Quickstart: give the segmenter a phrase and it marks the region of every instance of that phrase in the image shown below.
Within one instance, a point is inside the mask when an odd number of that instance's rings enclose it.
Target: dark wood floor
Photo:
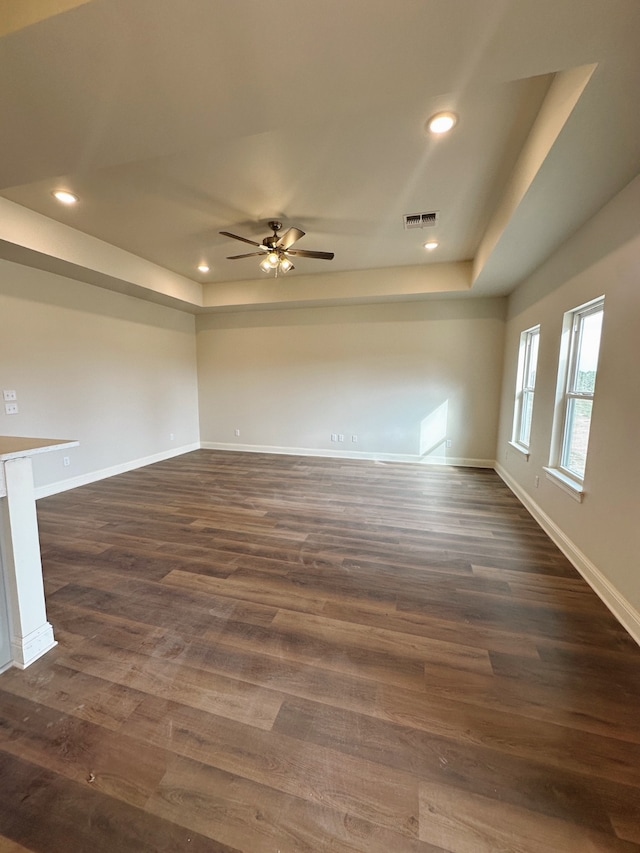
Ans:
[[[38,505],[48,609],[60,645],[31,668],[0,675],[0,851],[48,853],[144,853],[154,851],[206,853],[443,853],[640,851],[640,651],[493,471],[200,451],[43,500]]]

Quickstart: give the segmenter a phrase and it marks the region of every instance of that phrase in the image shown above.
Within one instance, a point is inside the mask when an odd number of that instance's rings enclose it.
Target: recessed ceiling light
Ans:
[[[428,251],[432,251],[438,247],[438,241],[434,240],[430,240],[424,244],[424,248]]]
[[[427,122],[427,129],[432,133],[438,135],[443,134],[448,132],[456,125],[458,118],[456,114],[452,112],[441,112],[433,115]]]
[[[67,205],[72,205],[78,202],[78,197],[74,194],[68,191],[64,190],[57,190],[52,193],[55,198],[60,202]]]
[[[206,273],[210,271],[210,267],[205,263],[200,263],[197,268],[199,272],[204,273]]]

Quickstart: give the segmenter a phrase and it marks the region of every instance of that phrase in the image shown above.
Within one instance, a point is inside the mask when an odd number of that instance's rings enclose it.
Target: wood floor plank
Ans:
[[[472,621],[480,626],[519,633],[529,637],[552,638],[558,641],[569,640],[585,645],[598,645],[596,638],[606,637],[609,642],[629,648],[629,638],[616,622],[611,614],[598,607],[591,610],[563,608],[561,604],[550,606],[538,605],[522,600],[510,607],[504,607],[504,600],[489,601],[476,598],[472,600],[460,593],[456,601],[399,598],[397,606],[400,611],[418,614],[426,618],[432,615],[454,622]]]
[[[147,629],[144,634],[130,629],[131,622],[115,617],[88,613],[82,609],[65,608],[65,627],[59,637],[68,650],[82,650],[87,640],[95,637],[97,632],[109,636],[103,655],[113,646],[158,658],[181,662],[203,671],[237,679],[284,694],[328,702],[350,709],[374,713],[378,705],[378,681],[359,676],[352,676],[324,668],[320,658],[314,664],[289,658],[273,649],[272,655],[241,648],[233,639],[234,635],[223,642],[218,637],[214,643],[157,629]],[[424,696],[424,684],[419,680],[417,693],[411,692],[415,702]],[[54,678],[58,670],[67,670],[58,663],[54,670]],[[39,700],[44,701],[44,691],[39,690]],[[396,693],[401,690],[396,684],[392,687]],[[62,652],[56,652],[58,661]],[[9,689],[15,689],[15,685],[9,684]]]
[[[422,663],[426,660],[455,669],[466,670],[488,674],[492,672],[489,654],[484,650],[461,644],[419,637],[414,634],[408,634],[383,628],[364,626],[351,622],[296,612],[280,610],[274,618],[272,625],[276,630],[295,631],[299,636],[342,644],[345,647],[361,649],[375,656],[386,654],[399,654],[406,660],[414,660]]]
[[[515,653],[525,657],[539,658],[538,645],[538,638],[530,638],[507,631],[469,623],[453,623],[447,620],[432,616],[427,621],[419,614],[400,612],[391,609],[381,612],[362,607],[358,604],[344,602],[337,604],[328,602],[322,610],[322,615],[343,621],[350,621],[356,624],[383,628],[403,634],[410,634],[439,641],[459,644],[489,651],[502,651]]]
[[[539,685],[543,688],[556,688],[561,687],[578,690],[585,677],[590,678],[590,695],[593,700],[609,700],[612,688],[618,692],[617,702],[621,700],[631,704],[640,705],[640,673],[636,668],[627,666],[614,667],[613,662],[607,664],[606,672],[602,666],[599,670],[592,666],[581,670],[575,662],[571,667],[555,666],[549,659],[548,652],[546,660],[525,659],[505,652],[489,652],[493,672],[497,675],[514,680],[526,681],[528,685]]]
[[[186,641],[166,635],[161,639],[157,630],[147,630],[145,635],[130,629],[130,623],[116,617],[96,616],[79,612],[75,622],[68,614],[67,625],[78,632],[80,646],[97,631],[108,629],[111,643],[133,650],[145,647],[155,656],[175,657],[207,671],[233,676],[303,698],[325,701],[346,709],[409,725],[438,735],[463,737],[466,741],[490,746],[535,759],[542,748],[548,760],[580,771],[586,769],[581,756],[595,756],[602,747],[600,739],[582,735],[574,745],[575,729],[559,730],[556,724],[544,724],[522,719],[520,714],[469,705],[463,698],[453,700],[411,691],[366,682],[359,678],[356,682],[329,675],[317,667],[296,670],[295,666],[238,650],[231,645],[221,645],[213,649],[196,639]],[[605,744],[603,762],[610,758],[623,764],[634,755],[626,740],[615,753],[615,745]]]
[[[327,839],[331,839],[329,850],[339,853],[386,853],[390,850],[401,850],[407,853],[443,853],[441,848],[391,832],[380,826],[355,818],[347,813],[282,793],[190,759],[176,757],[172,762],[155,796],[149,802],[147,808],[151,813],[169,817],[179,825],[188,812],[190,824],[204,835],[222,839],[226,844],[241,846],[252,853],[271,853],[274,849],[284,853],[313,853],[327,848]]]
[[[283,705],[274,728],[279,732],[366,759],[385,768],[392,768],[438,785],[451,785],[459,789],[527,808],[531,812],[560,818],[604,832],[613,833],[610,818],[597,786],[592,785],[590,776],[554,766],[552,757],[548,763],[542,749],[538,751],[537,758],[520,758],[512,752],[469,743],[464,744],[458,739],[438,735],[301,700],[288,700]],[[632,810],[637,802],[637,789],[622,782],[611,782],[608,790],[614,790],[617,799]],[[512,784],[517,778],[517,788]]]
[[[0,674],[0,852],[17,853],[142,853],[195,850],[210,853],[478,853],[640,852],[640,650],[493,470],[201,450],[43,499],[37,505],[48,612],[59,645],[30,667]]]
[[[281,695],[269,690],[258,688],[244,681],[214,675],[186,665],[137,654],[112,646],[109,655],[105,657],[105,646],[86,642],[82,648],[59,657],[59,662],[68,668],[102,677],[128,688],[169,699],[179,699],[184,703],[216,715],[243,721],[261,728],[270,728],[279,710],[282,700]]]
[[[0,836],[0,853],[33,853],[33,851],[9,839],[5,836]]]
[[[535,816],[526,810],[485,797],[460,791],[456,789],[422,782],[420,796],[420,837],[431,843],[445,842],[452,853],[495,853],[502,850],[511,853],[548,853],[555,850],[564,853],[627,853],[634,850],[635,846],[595,830],[576,826],[555,818]]]
[[[400,772],[390,771],[381,776],[376,767],[341,753],[309,743],[302,746],[298,740],[243,725],[234,721],[219,719],[212,725],[193,709],[177,703],[150,697],[136,709],[128,722],[127,733],[144,741],[159,746],[169,745],[172,752],[294,796],[347,813],[410,839],[417,839],[418,784],[415,778]],[[243,751],[238,750],[237,743],[243,743]]]
[[[0,750],[0,833],[35,853],[83,853],[87,851],[98,853],[179,853],[240,853],[231,847],[191,829],[98,792],[90,783],[74,782]]]
[[[126,593],[127,586],[132,587],[132,581],[122,583],[115,580],[111,590],[102,588],[98,580],[95,586],[70,582],[52,594],[51,599],[56,605],[69,604],[89,610],[95,610],[115,615],[122,614],[132,621],[156,627],[168,626],[178,630],[185,628],[191,632],[199,634],[213,628],[232,611],[235,603],[228,598],[223,601],[210,601],[211,608],[199,607],[191,608],[188,603],[181,602],[178,594],[175,603],[156,586],[154,590],[155,594],[149,601],[143,601],[140,597]]]
[[[633,786],[637,778],[637,768],[640,761],[640,743],[579,730],[552,722],[529,719],[516,712],[469,705],[461,694],[460,700],[445,699],[431,696],[422,703],[417,702],[414,694],[386,691],[381,688],[378,693],[377,712],[373,716],[436,735],[475,745],[488,747],[495,751],[537,762],[544,756],[544,763],[563,770],[590,775],[597,764],[599,777]]]
[[[166,771],[166,754],[163,747],[142,747],[127,734],[106,733],[97,725],[60,712],[37,706],[34,702],[1,691],[0,696],[0,747],[4,752],[28,761],[75,782],[91,784],[93,789],[142,809]]]
[[[467,702],[499,711],[505,709],[516,711],[524,717],[552,722],[582,731],[591,732],[636,743],[640,740],[637,709],[613,696],[596,695],[587,691],[559,690],[555,687],[529,684],[525,679],[506,678],[486,676],[474,673],[464,673],[464,680],[456,683],[444,668],[426,664],[425,669],[426,692],[453,699],[463,693]]]
[[[15,670],[7,672],[0,681],[0,688],[20,697],[31,699],[39,704],[99,725],[107,732],[119,730],[140,702],[145,698],[145,694],[103,678],[62,666],[57,661],[61,650],[55,649],[46,663],[38,661],[25,673]]]
[[[172,586],[231,598],[274,607],[283,606],[289,609],[299,609],[305,612],[319,612],[326,603],[327,598],[319,595],[313,597],[298,593],[292,590],[284,591],[278,588],[277,581],[272,580],[264,588],[233,577],[226,579],[218,579],[214,577],[197,575],[177,570],[169,573],[163,580],[165,584]]]

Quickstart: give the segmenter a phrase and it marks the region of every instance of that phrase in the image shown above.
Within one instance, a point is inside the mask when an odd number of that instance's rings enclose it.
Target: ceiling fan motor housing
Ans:
[[[273,219],[269,222],[266,223],[273,232],[273,234],[269,237],[265,237],[263,241],[262,240],[262,245],[267,247],[267,249],[271,249],[275,246],[278,241],[278,232],[282,227],[282,222],[278,222],[277,219]]]
[[[267,223],[269,228],[273,230],[274,234],[263,239],[263,245],[270,249],[274,247],[278,240],[278,236],[277,232],[282,228],[282,223],[276,220],[272,220]]]

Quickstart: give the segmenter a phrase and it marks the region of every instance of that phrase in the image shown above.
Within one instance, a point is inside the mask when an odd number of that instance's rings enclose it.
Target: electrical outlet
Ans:
[[[538,488],[539,486],[539,477],[537,474],[535,477],[535,487]]]
[[[351,440],[353,443],[357,443],[358,442],[358,438],[357,434],[352,434],[351,439]]]
[[[70,466],[70,457],[66,456],[64,456],[63,459],[63,465],[66,467]]]
[[[234,432],[235,436],[236,437],[240,437],[240,429],[236,428]]]
[[[338,438],[337,434],[333,433],[331,435],[331,440],[332,442],[336,442],[338,439]]]
[[[13,401],[17,400],[17,394],[15,390],[3,390],[3,397],[4,401]]]
[[[344,434],[338,434],[338,441],[340,442],[344,442]]]
[[[446,448],[451,448],[452,446],[452,441],[448,439],[447,441],[446,439]]]
[[[7,415],[18,414],[18,403],[5,403],[5,412]]]

